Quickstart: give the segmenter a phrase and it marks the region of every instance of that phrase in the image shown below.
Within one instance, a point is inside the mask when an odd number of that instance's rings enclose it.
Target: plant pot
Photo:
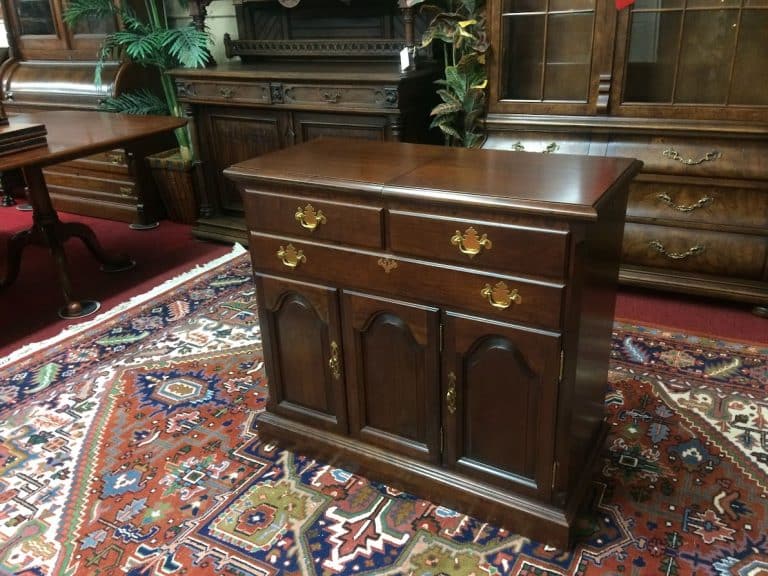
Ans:
[[[175,222],[187,224],[193,224],[198,216],[197,172],[199,167],[199,163],[182,158],[177,148],[157,153],[147,157],[158,192],[166,210],[169,219]]]

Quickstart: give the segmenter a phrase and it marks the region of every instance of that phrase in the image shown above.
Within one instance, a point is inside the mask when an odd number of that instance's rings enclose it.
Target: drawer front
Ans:
[[[129,170],[126,161],[125,153],[121,150],[116,150],[73,160],[56,165],[62,167],[69,167],[75,170],[82,170],[98,172],[111,175],[114,177],[129,176]]]
[[[469,266],[501,270],[510,273],[557,278],[564,278],[567,257],[568,231],[512,225],[505,225],[432,215],[427,215],[395,210],[390,210],[388,220],[389,249],[396,253],[460,263]]]
[[[607,156],[634,157],[644,162],[643,171],[647,173],[672,174],[682,174],[690,176],[714,176],[731,178],[768,179],[768,145],[756,141],[740,140],[729,140],[664,137],[623,136],[608,143]]]
[[[693,223],[742,227],[768,228],[768,189],[730,188],[718,186],[700,186],[685,184],[650,182],[632,182],[630,186],[627,214],[630,218],[654,220],[659,219]]]
[[[298,242],[290,242],[283,238],[250,232],[250,248],[254,270],[261,273],[274,274],[293,279],[306,279],[327,282],[341,287],[361,290],[399,297],[405,295],[432,305],[467,311],[512,322],[519,322],[557,330],[560,326],[560,312],[564,289],[563,284],[538,282],[508,276],[402,258],[385,253],[365,252],[350,249]]]
[[[678,228],[632,223],[628,223],[625,227],[622,264],[646,266],[715,275],[721,275],[747,279],[761,279],[766,261],[766,252],[768,245],[768,237],[703,230]]]
[[[591,140],[589,135],[521,131],[491,132],[483,145],[484,149],[493,149],[530,152],[547,154],[556,153],[586,155],[590,154]]]
[[[103,174],[97,175],[81,171],[73,171],[62,165],[58,165],[43,170],[46,183],[50,186],[56,186],[88,191],[123,198],[130,198],[135,199],[136,195],[135,182],[128,180],[118,180],[105,178]]]
[[[182,100],[203,100],[207,102],[267,104],[271,102],[269,84],[265,82],[252,84],[219,82],[176,82]]]
[[[397,109],[399,97],[397,87],[365,86],[312,85],[286,84],[283,87],[283,95],[284,103],[288,104],[317,106],[318,105],[326,105],[330,107],[378,109]]]
[[[310,197],[283,195],[247,190],[243,195],[246,217],[246,223],[249,230],[269,232],[321,241],[338,242],[362,247],[380,249],[382,245],[382,208],[380,207],[334,202]]]

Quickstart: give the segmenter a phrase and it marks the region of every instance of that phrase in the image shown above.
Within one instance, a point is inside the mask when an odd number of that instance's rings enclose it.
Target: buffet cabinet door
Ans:
[[[271,411],[291,419],[337,433],[347,433],[347,418],[337,289],[259,275],[255,275],[269,390],[268,406]]]
[[[448,312],[445,316],[442,389],[442,405],[445,446],[443,463],[461,473],[518,493],[545,499],[549,499],[553,477],[553,459],[555,420],[560,360],[560,337],[556,333],[522,327]]]
[[[423,461],[440,463],[439,417],[439,312],[437,308],[346,291],[342,297],[342,304],[347,375],[350,434],[367,443]]]

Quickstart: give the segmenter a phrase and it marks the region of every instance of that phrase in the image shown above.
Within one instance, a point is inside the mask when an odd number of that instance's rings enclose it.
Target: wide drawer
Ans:
[[[461,263],[468,266],[495,269],[510,273],[557,278],[564,278],[567,255],[568,231],[556,230],[526,226],[508,225],[395,210],[388,210],[388,248],[395,253]]]
[[[246,189],[243,195],[247,229],[259,232],[270,232],[292,236],[309,238],[313,240],[337,242],[368,248],[382,248],[382,207],[344,203],[303,196],[282,195]]]
[[[283,95],[284,103],[288,104],[317,106],[318,104],[348,108],[391,109],[397,108],[399,99],[397,87],[367,86],[312,85],[297,84],[283,84]]]
[[[582,135],[575,133],[553,132],[553,133],[530,131],[506,131],[502,132],[490,133],[486,141],[483,145],[483,149],[492,149],[530,152],[547,154],[556,153],[590,155],[591,139],[588,134]]]
[[[768,144],[763,142],[744,140],[638,136],[625,135],[608,143],[606,156],[634,157],[644,162],[643,171],[647,173],[670,174],[682,174],[690,176],[699,176],[733,178],[764,179],[768,176]]]
[[[136,196],[135,181],[107,178],[103,174],[74,170],[63,165],[57,165],[43,170],[46,182],[50,186],[59,186],[108,194],[118,197],[129,197],[133,198]]]
[[[220,82],[177,81],[180,97],[184,99],[202,100],[210,102],[269,104],[271,100],[269,83],[264,82],[251,84]]]
[[[740,188],[657,182],[631,182],[627,211],[627,217],[654,220],[671,220],[702,225],[721,225],[735,227],[768,228],[768,189]]]
[[[708,230],[688,229],[633,223],[627,223],[625,228],[622,263],[626,265],[637,265],[716,275],[729,276],[746,279],[761,279],[766,262],[766,253],[768,246],[768,237],[764,236],[719,232]]]
[[[535,281],[504,275],[404,258],[381,252],[367,252],[300,242],[289,242],[283,238],[250,232],[250,248],[254,270],[261,273],[276,274],[287,278],[312,280],[330,283],[341,288],[352,288],[401,298],[405,296],[434,305],[498,318],[511,322],[519,322],[557,330],[560,326],[560,315],[564,284]]]

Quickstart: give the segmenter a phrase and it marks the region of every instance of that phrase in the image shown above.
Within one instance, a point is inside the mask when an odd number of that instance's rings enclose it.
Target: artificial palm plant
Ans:
[[[169,69],[180,67],[204,67],[210,57],[209,47],[212,42],[210,35],[205,30],[199,30],[192,24],[176,28],[170,28],[162,0],[144,0],[145,14],[139,15],[124,2],[117,0],[72,0],[64,14],[65,23],[72,26],[86,18],[119,18],[122,28],[106,36],[100,51],[95,76],[96,83],[100,85],[102,65],[105,61],[114,57],[116,52],[137,64],[158,70],[162,94],[156,94],[146,89],[124,93],[116,97],[105,99],[101,106],[103,110],[133,114],[157,114],[184,117],[184,113],[178,101],[175,86],[171,77],[166,74]],[[176,130],[176,136],[182,158],[193,159],[189,133],[186,127]]]
[[[486,63],[486,53],[489,46],[486,33],[485,0],[435,0],[435,4],[426,4],[424,0],[406,0],[406,5],[411,7],[419,5],[422,12],[430,12],[432,16],[421,42],[422,47],[431,46],[436,39],[442,42],[444,65],[444,77],[436,82],[442,87],[436,90],[442,101],[430,112],[433,117],[432,126],[441,130],[447,144],[472,148],[481,146],[485,138],[482,129],[482,117],[485,109],[487,80]]]

